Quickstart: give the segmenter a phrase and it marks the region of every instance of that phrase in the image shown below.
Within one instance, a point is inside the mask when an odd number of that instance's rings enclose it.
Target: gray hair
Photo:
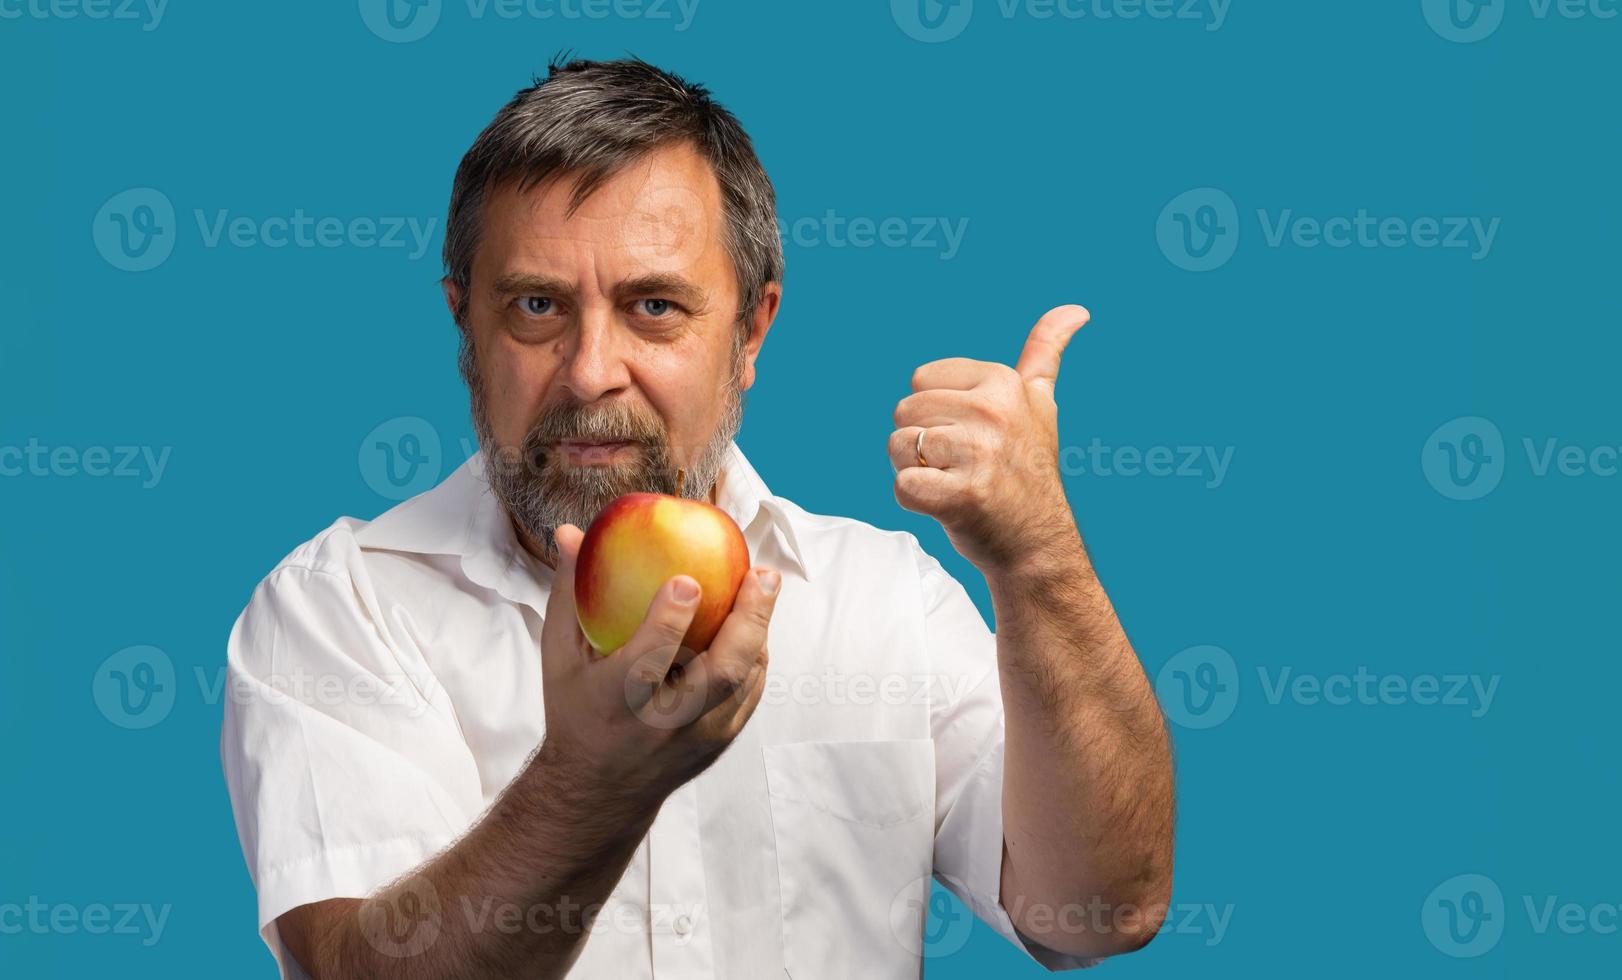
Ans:
[[[746,322],[760,301],[766,284],[783,280],[784,260],[772,186],[738,120],[699,86],[638,59],[553,61],[547,78],[519,91],[485,128],[462,159],[454,178],[443,252],[446,277],[461,288],[455,319],[465,327],[472,264],[482,231],[482,210],[493,187],[514,179],[522,190],[566,173],[575,179],[570,206],[571,215],[605,180],[654,149],[686,140],[707,160],[719,181],[725,222],[724,243],[733,264],[739,291],[738,319]]]

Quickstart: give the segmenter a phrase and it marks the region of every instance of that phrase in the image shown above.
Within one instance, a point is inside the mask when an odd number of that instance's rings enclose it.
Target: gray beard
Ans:
[[[473,347],[464,330],[458,366],[469,390],[474,428],[484,457],[488,485],[514,522],[540,544],[549,563],[556,560],[555,529],[566,523],[585,529],[610,502],[626,493],[643,492],[677,495],[677,468],[664,424],[656,415],[617,405],[590,409],[578,402],[561,403],[548,408],[531,427],[518,447],[499,446],[492,432],[486,402],[486,392]],[[721,421],[683,474],[679,495],[693,499],[707,499],[715,485],[730,445],[741,425],[745,398],[741,386],[741,335],[733,345],[733,371],[719,393],[725,405]],[[556,444],[563,439],[632,442],[634,452],[630,459],[609,464],[572,466],[561,459]]]

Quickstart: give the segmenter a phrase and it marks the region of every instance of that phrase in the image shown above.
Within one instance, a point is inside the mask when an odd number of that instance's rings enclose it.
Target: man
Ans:
[[[1015,367],[955,358],[920,366],[888,440],[898,502],[940,519],[954,547],[987,577],[999,628],[993,636],[960,585],[908,535],[804,511],[768,490],[733,440],[762,345],[781,303],[783,263],[772,188],[738,122],[698,87],[641,62],[570,62],[516,96],[479,137],[457,170],[447,225],[445,295],[458,329],[480,451],[441,485],[368,523],[344,518],[293,552],[260,584],[229,639],[231,683],[221,750],[243,849],[259,894],[261,933],[286,974],[320,977],[916,977],[932,876],[1048,969],[1082,966],[1147,943],[1161,924],[1171,886],[1172,780],[1165,726],[1145,676],[1089,563],[1060,482],[1054,389],[1062,348],[1088,317],[1078,306],[1052,309],[1031,330]],[[631,641],[605,657],[588,649],[574,614],[573,573],[584,527],[619,494],[678,490],[714,503],[738,521],[755,562],[708,650],[679,650],[699,587],[686,575],[666,582]]]

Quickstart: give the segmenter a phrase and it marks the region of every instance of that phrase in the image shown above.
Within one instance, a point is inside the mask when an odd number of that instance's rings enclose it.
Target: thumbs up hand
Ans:
[[[1070,544],[1077,536],[1058,470],[1057,408],[1054,392],[1062,352],[1075,332],[1087,323],[1091,314],[1081,306],[1067,305],[1048,311],[1031,330],[1015,367],[963,358],[948,358],[924,364],[912,374],[912,393],[898,403],[887,451],[896,470],[895,495],[902,507],[937,518],[956,549],[988,577],[1018,571],[1054,548]]]

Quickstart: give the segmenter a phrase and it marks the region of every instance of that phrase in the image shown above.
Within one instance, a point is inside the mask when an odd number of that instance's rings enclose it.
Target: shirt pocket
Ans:
[[[922,930],[922,910],[928,899],[934,840],[934,752],[932,739],[813,741],[763,745],[780,890],[785,970],[797,980],[818,980],[825,977],[917,977],[919,965],[915,933]]]

